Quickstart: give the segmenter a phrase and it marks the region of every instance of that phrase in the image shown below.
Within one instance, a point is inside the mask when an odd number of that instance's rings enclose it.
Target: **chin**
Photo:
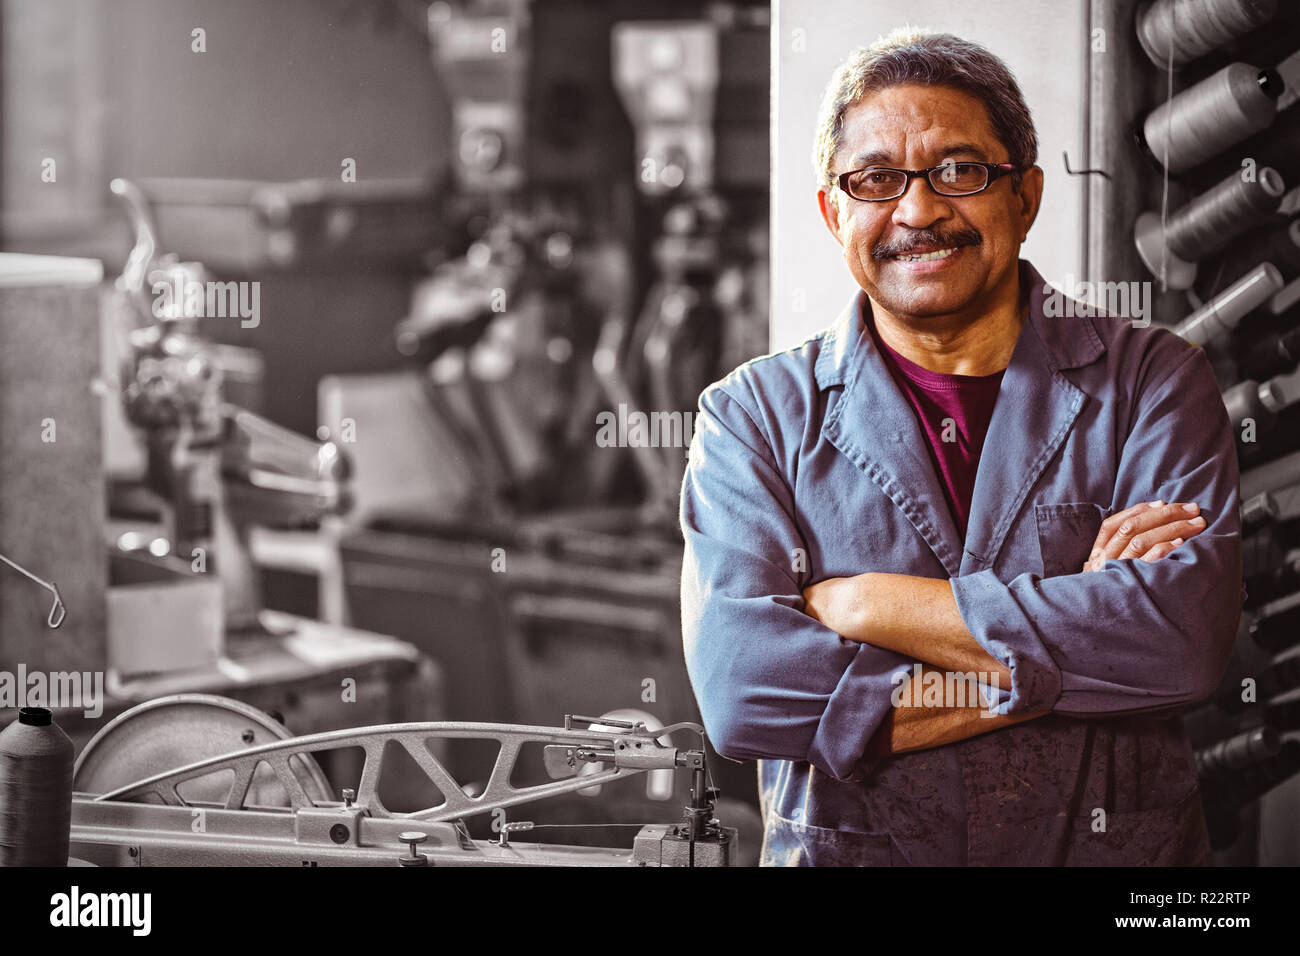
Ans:
[[[868,291],[872,299],[882,308],[894,315],[905,315],[917,317],[943,316],[959,312],[971,305],[972,298],[968,296],[954,295],[951,289],[919,289],[911,293],[894,290],[877,290],[877,292]]]

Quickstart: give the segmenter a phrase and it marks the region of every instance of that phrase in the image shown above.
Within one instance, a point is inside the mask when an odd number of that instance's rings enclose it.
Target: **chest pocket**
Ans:
[[[1090,554],[1104,518],[1104,508],[1088,501],[1075,503],[1039,504],[1034,507],[1044,577],[1049,577],[1080,572]]]

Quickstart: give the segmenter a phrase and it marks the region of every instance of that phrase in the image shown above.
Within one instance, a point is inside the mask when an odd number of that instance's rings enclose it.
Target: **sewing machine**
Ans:
[[[140,705],[107,724],[82,751],[73,774],[72,857],[102,866],[178,866],[267,865],[296,866],[731,866],[738,833],[714,817],[717,790],[711,787],[703,749],[678,748],[662,741],[680,733],[703,734],[699,725],[680,723],[652,731],[644,722],[565,715],[563,727],[457,722],[391,724],[292,737],[273,717],[240,702],[208,695],[174,695]],[[637,827],[631,846],[612,848],[539,843],[519,836],[546,827],[515,816],[520,809],[544,798],[605,786],[648,771],[688,772],[692,795],[679,823],[652,823]],[[457,782],[439,756],[450,739],[477,739],[498,747],[491,775],[481,788]],[[365,753],[356,784],[335,792],[317,757],[353,747]],[[549,781],[521,780],[516,770],[521,754],[540,747]],[[465,818],[490,814],[496,840],[473,839]],[[421,789],[412,790],[410,773],[393,773],[399,761],[419,768]]]

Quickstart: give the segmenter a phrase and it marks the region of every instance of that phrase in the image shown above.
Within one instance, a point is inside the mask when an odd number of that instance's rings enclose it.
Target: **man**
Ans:
[[[1178,712],[1211,693],[1224,672],[1239,619],[1241,566],[1234,439],[1214,377],[1201,351],[1157,328],[1065,309],[1018,251],[1039,209],[1043,185],[1032,121],[1011,73],[985,49],[951,36],[897,33],[853,55],[832,79],[821,116],[817,154],[820,210],[861,290],[834,325],[797,348],[753,361],[704,391],[682,497],[684,641],[689,672],[712,743],[724,757],[758,760],[766,865],[1206,864],[1210,853],[1193,761]]]

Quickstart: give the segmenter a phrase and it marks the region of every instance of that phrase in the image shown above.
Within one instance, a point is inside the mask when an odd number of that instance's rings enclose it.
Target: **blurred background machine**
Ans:
[[[1088,176],[1089,270],[1094,280],[1151,282],[1156,320],[1206,350],[1218,376],[1238,440],[1246,582],[1243,618],[1230,669],[1216,697],[1185,715],[1197,762],[1216,861],[1223,865],[1293,865],[1300,862],[1300,708],[1300,646],[1295,611],[1300,591],[1300,227],[1300,7],[1278,0],[1111,0],[1093,6],[1092,27],[1106,31],[1107,54],[1093,57],[1089,74],[1093,104],[1089,128],[1091,167],[1102,172]]]
[[[97,259],[111,279],[82,294],[94,332],[52,374],[77,385],[77,421],[95,420],[81,452],[85,484],[37,494],[55,512],[63,501],[108,502],[81,535],[109,545],[79,567],[29,523],[22,542],[0,527],[0,551],[64,587],[70,635],[102,601],[107,622],[49,659],[48,667],[108,669],[116,696],[106,718],[137,701],[195,691],[240,698],[302,734],[406,719],[550,725],[560,713],[587,713],[658,728],[668,719],[698,719],[680,645],[678,495],[701,388],[767,348],[769,13],[766,2],[294,0],[270,8],[252,1],[90,3],[74,17],[57,1],[5,6],[3,81],[22,115],[5,115],[4,248]],[[587,786],[539,805],[536,824],[671,822],[691,796],[689,775],[648,774],[639,784]],[[755,767],[720,759],[705,744],[724,820],[756,832]],[[472,793],[491,780],[496,753],[473,736],[452,736],[442,759]],[[9,574],[0,583],[30,632],[41,589]],[[540,753],[523,753],[515,773],[524,781],[547,775]],[[35,190],[22,182],[30,158],[39,176],[50,153],[58,173]],[[85,744],[94,722],[57,714],[76,743]],[[602,842],[605,833],[555,830],[557,842]],[[17,647],[5,631],[0,648],[25,661],[42,636]],[[8,38],[44,44],[41,64]],[[481,815],[467,824],[476,838],[496,838]],[[168,110],[148,108],[166,89]],[[34,365],[28,381],[52,378]]]
[[[459,676],[449,688],[448,708],[461,719],[545,722],[561,700],[567,708],[602,714],[632,701],[647,716],[696,713],[680,647],[680,541],[675,510],[699,391],[738,363],[766,350],[767,12],[764,5],[657,4],[651,21],[637,4],[562,2],[435,5],[429,9],[432,59],[451,99],[451,169],[443,205],[449,254],[418,284],[391,343],[406,372],[329,378],[321,384],[320,419],[328,428],[354,427],[356,515],[340,543],[350,620],[419,645]],[[722,792],[757,806],[753,768],[713,758]],[[668,795],[648,792],[600,807],[616,823]],[[452,761],[481,776],[487,769],[468,741],[452,741]],[[392,468],[393,450],[401,443],[405,469]]]

